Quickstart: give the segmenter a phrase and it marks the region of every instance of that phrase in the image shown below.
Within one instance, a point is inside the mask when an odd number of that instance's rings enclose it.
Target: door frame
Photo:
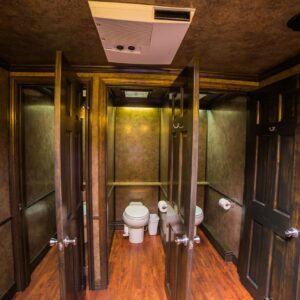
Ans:
[[[48,73],[46,75],[36,72],[20,76],[14,76],[10,78],[9,111],[9,161],[10,201],[12,218],[13,246],[14,269],[17,291],[23,291],[30,283],[31,272],[29,264],[28,249],[28,242],[26,236],[26,229],[22,215],[20,214],[19,203],[19,199],[21,199],[21,173],[22,171],[20,161],[20,134],[19,129],[20,109],[20,91],[21,87],[29,85],[50,85],[55,86],[54,81],[55,80],[54,73]],[[85,136],[85,159],[86,177],[85,196],[87,207],[87,219],[88,261],[86,265],[89,279],[89,286],[93,288],[93,276],[94,272],[93,265],[93,243],[91,209],[91,186],[90,149],[90,113],[89,108],[92,92],[92,82],[91,78],[79,78],[81,84],[85,85],[87,92],[87,102]],[[39,263],[42,256],[37,258],[37,263]],[[45,244],[45,249],[49,248]]]
[[[29,285],[31,273],[28,252],[28,241],[26,235],[26,230],[25,221],[20,212],[20,208],[19,204],[22,198],[21,193],[22,186],[21,185],[21,179],[22,167],[20,161],[21,149],[20,140],[21,134],[19,130],[20,114],[20,106],[21,100],[20,95],[20,91],[23,86],[30,85],[41,85],[45,84],[54,86],[54,78],[50,77],[30,77],[12,78],[10,80],[10,93],[9,116],[9,159],[10,197],[12,220],[12,231],[14,236],[13,240],[14,258],[14,269],[17,286],[17,290],[24,290]],[[42,255],[37,257],[37,261],[41,260]],[[46,244],[44,249],[47,249]]]
[[[101,275],[100,284],[91,285],[92,289],[106,289],[109,282],[109,272],[108,268],[109,260],[109,250],[107,242],[107,232],[108,228],[107,219],[106,194],[107,179],[106,176],[106,162],[107,158],[106,135],[107,107],[107,89],[110,87],[126,86],[131,87],[139,87],[143,86],[148,87],[161,87],[170,88],[175,82],[177,77],[174,76],[166,79],[162,74],[161,80],[154,78],[148,78],[146,69],[142,74],[139,74],[138,79],[122,77],[122,72],[118,73],[118,68],[113,69],[118,76],[109,76],[108,74],[96,73],[98,72],[88,74],[93,81],[92,87],[98,86],[99,90],[95,96],[90,97],[91,119],[93,119],[93,101],[97,102],[102,105],[96,113],[100,114],[104,117],[98,122],[99,133],[105,140],[98,146],[100,150],[99,151],[99,174],[101,173],[104,179],[103,181],[99,179],[99,189],[106,192],[99,193],[99,217],[102,223],[99,226],[99,247],[101,255],[100,256],[100,273]],[[215,87],[200,83],[201,73],[199,75],[200,88],[201,92],[206,93],[210,92],[215,93],[240,93],[245,94],[246,92],[241,89],[233,89],[232,86],[224,86],[223,80],[220,80]],[[92,131],[92,126],[95,126],[95,120],[91,120],[89,133]],[[90,177],[92,181],[92,172],[90,169]],[[244,221],[244,214],[242,217],[242,225]],[[93,230],[92,223],[91,224],[91,231]],[[89,192],[92,194],[92,187]],[[90,158],[92,154],[90,148]],[[91,145],[92,136],[89,144]],[[91,222],[93,221],[91,214]],[[91,239],[94,237],[91,234]],[[178,76],[180,72],[176,75]]]

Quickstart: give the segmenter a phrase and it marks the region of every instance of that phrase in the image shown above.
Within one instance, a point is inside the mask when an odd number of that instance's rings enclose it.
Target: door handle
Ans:
[[[286,238],[298,238],[300,235],[300,230],[297,229],[293,227],[292,227],[288,229],[284,232]]]
[[[185,246],[187,246],[189,241],[189,238],[185,235],[184,235],[181,237],[177,236],[175,239],[175,243],[178,245],[183,244]]]
[[[76,237],[72,239],[69,238],[69,236],[66,236],[63,241],[64,246],[67,247],[70,245],[75,246],[77,245],[77,239]]]
[[[194,238],[194,243],[199,244],[200,244],[201,239],[200,238],[197,234]]]
[[[58,250],[61,251],[62,251],[63,247],[63,244],[59,242],[58,241],[57,239],[53,238],[51,238],[49,242],[49,246],[51,247],[58,246]]]
[[[178,235],[175,239],[175,243],[178,245],[183,244],[185,246],[187,246],[189,242],[189,238],[185,235],[181,236],[183,237],[178,237]],[[194,243],[199,244],[200,244],[200,237],[196,235],[193,240]]]
[[[68,247],[69,245],[76,246],[77,244],[77,238],[71,239],[67,236],[66,236],[63,241],[63,243],[58,242],[58,240],[54,238],[51,238],[49,242],[49,246],[51,247],[58,246],[59,251],[62,251],[63,247]]]

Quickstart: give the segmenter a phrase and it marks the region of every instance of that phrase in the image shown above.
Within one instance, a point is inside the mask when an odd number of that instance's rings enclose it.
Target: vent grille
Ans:
[[[155,8],[154,13],[154,18],[158,20],[167,20],[182,21],[189,22],[190,20],[190,11],[176,10],[170,10]]]
[[[131,21],[115,20],[103,19],[99,19],[95,21],[97,26],[98,31],[100,35],[102,42],[107,45],[129,45],[143,47],[148,47],[150,46],[153,27],[153,24],[149,23],[135,22]]]

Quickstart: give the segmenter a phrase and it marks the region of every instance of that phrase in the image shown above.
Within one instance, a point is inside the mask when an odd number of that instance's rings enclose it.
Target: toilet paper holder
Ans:
[[[219,201],[219,203],[218,203],[221,208],[226,211],[227,211],[234,207],[235,205],[236,204],[232,201],[228,199],[224,198],[220,198]]]

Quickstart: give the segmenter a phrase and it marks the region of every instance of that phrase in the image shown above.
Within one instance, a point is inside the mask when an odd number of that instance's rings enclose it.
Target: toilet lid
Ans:
[[[203,214],[203,212],[201,208],[197,206],[196,205],[195,215],[198,216]]]
[[[129,218],[142,218],[146,217],[149,213],[149,210],[143,205],[129,205],[125,210],[124,214],[125,213]]]

